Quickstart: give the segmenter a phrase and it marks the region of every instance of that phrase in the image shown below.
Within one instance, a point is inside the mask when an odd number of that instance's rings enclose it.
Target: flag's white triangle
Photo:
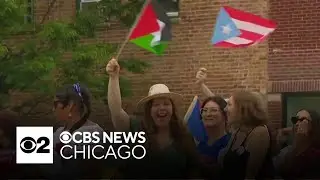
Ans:
[[[153,33],[151,34],[155,36],[154,37],[152,41],[151,42],[151,47],[153,47],[160,44],[161,37],[161,33],[165,26],[165,23],[164,23],[158,19],[157,20],[157,21],[159,25],[160,28],[159,31]]]

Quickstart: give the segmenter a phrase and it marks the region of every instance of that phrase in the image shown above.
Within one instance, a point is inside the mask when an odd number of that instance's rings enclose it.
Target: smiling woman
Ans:
[[[231,136],[226,129],[227,119],[226,114],[224,110],[228,103],[221,97],[217,96],[212,96],[205,99],[201,107],[201,115],[203,123],[205,127],[207,136],[206,141],[200,142],[197,147],[198,151],[202,158],[203,163],[206,168],[206,175],[208,179],[215,179],[211,175],[214,168],[217,164],[218,158],[220,151],[226,147]]]
[[[199,174],[193,174],[199,167],[197,161],[195,144],[192,138],[188,133],[186,128],[178,115],[178,108],[182,101],[182,96],[179,94],[171,92],[167,86],[163,84],[154,84],[149,90],[148,96],[139,101],[137,108],[143,112],[143,116],[141,121],[137,121],[129,118],[128,114],[121,108],[121,97],[119,85],[119,73],[120,67],[116,59],[111,59],[106,68],[109,75],[108,96],[108,103],[110,110],[113,124],[116,130],[121,131],[130,131],[134,132],[139,131],[146,131],[147,142],[145,144],[147,152],[147,157],[141,160],[130,160],[126,161],[126,166],[119,171],[124,175],[120,178],[135,178],[139,179],[162,178],[160,179],[175,178],[180,179],[191,178]]]

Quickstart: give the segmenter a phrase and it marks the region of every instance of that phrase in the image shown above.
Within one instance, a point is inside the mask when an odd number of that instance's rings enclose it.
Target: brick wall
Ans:
[[[268,69],[270,81],[274,84],[278,84],[279,81],[294,82],[306,82],[284,87],[274,87],[277,85],[274,85],[271,91],[299,91],[303,90],[305,91],[308,89],[301,89],[301,86],[308,86],[308,84],[312,84],[317,81],[314,79],[320,79],[320,50],[319,46],[320,42],[320,20],[319,22],[320,14],[318,10],[320,7],[320,2],[317,0],[302,0],[296,1],[284,0],[282,1],[270,0],[270,16],[277,21],[279,26],[276,32],[271,37],[269,47],[270,45]],[[318,85],[314,87],[309,86],[309,90],[320,90]]]
[[[296,1],[286,0],[279,1],[275,0],[270,0],[270,17],[278,22],[278,28],[272,35],[269,41],[269,59],[268,63],[269,85],[268,91],[271,93],[291,92],[295,92],[320,91],[320,64],[320,50],[319,46],[320,42],[320,13],[318,9],[320,8],[320,1],[316,0],[300,0]],[[275,115],[271,119],[281,120],[281,116],[277,115],[282,106],[282,102],[280,101],[268,103],[270,104],[269,111]]]
[[[182,0],[180,3],[180,18],[178,22],[173,25],[173,40],[170,44],[169,48],[164,56],[158,57],[141,49],[131,44],[127,44],[121,58],[133,56],[151,62],[153,66],[143,75],[136,75],[128,74],[132,81],[134,96],[124,100],[126,107],[129,112],[133,112],[135,105],[139,99],[146,95],[150,86],[155,83],[164,83],[168,85],[171,90],[183,94],[184,98],[185,110],[194,96],[200,93],[198,88],[194,85],[196,71],[201,67],[206,67],[208,70],[208,76],[207,85],[216,93],[227,97],[233,90],[246,88],[259,91],[265,92],[267,88],[268,75],[267,71],[268,63],[268,43],[266,42],[258,46],[242,49],[218,49],[213,47],[210,42],[216,17],[220,7],[224,5],[228,5],[266,17],[268,17],[269,7],[268,1],[262,0],[244,0],[240,1],[236,0],[222,0],[218,1],[208,0]],[[66,18],[72,17],[75,13],[75,1],[57,0],[54,10],[47,19]],[[113,24],[110,30],[102,30],[99,34],[99,39],[111,42],[122,42],[126,36],[128,30],[118,24]],[[107,114],[105,106],[98,105],[92,119],[100,119],[105,121]],[[46,12],[44,10],[50,5],[51,1],[37,1],[37,15],[40,16]]]

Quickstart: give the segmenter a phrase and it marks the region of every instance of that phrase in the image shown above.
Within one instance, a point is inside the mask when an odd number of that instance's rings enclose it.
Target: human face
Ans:
[[[294,132],[296,133],[299,128],[300,127],[305,128],[305,131],[308,132],[311,130],[311,126],[309,122],[311,121],[311,118],[309,112],[305,110],[303,110],[299,111],[296,115],[296,117],[292,117],[291,119],[293,124],[294,124]],[[301,127],[306,125],[304,124],[307,123],[309,124],[308,128],[307,126],[305,127]]]
[[[228,120],[229,122],[233,122],[236,121],[236,109],[234,101],[234,97],[232,96],[231,96],[228,101],[227,104],[227,114]]]
[[[206,127],[211,127],[218,126],[225,123],[225,118],[224,118],[221,110],[218,104],[212,101],[210,101],[206,103],[202,109],[201,114],[203,122]]]
[[[172,116],[173,112],[173,106],[171,100],[168,98],[157,98],[152,100],[151,112],[151,116],[154,122],[157,127],[163,127],[168,126]]]
[[[56,116],[57,120],[61,121],[65,121],[69,119],[69,115],[71,111],[71,109],[70,105],[64,107],[63,103],[62,103],[63,101],[57,98],[55,98],[54,101],[53,111],[55,116]]]

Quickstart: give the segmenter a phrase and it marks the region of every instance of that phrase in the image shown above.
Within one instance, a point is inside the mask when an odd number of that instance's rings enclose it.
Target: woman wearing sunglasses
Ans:
[[[100,177],[102,168],[98,166],[104,161],[87,160],[83,160],[79,155],[76,159],[65,160],[67,159],[62,158],[60,152],[63,144],[59,139],[60,135],[63,131],[67,131],[71,134],[74,134],[76,132],[99,132],[101,136],[104,131],[99,125],[93,122],[88,119],[91,113],[91,96],[88,88],[82,84],[77,83],[73,84],[67,85],[62,88],[58,90],[55,96],[53,104],[53,108],[54,114],[57,120],[63,123],[63,127],[57,129],[54,134],[54,166],[42,167],[44,173],[51,178],[77,179],[80,178],[93,178]],[[63,155],[66,156],[75,155],[73,150],[63,149]],[[78,144],[72,141],[67,144],[73,147],[77,146],[79,152],[84,144]]]
[[[319,172],[320,163],[320,115],[315,111],[303,109],[297,112],[296,116],[292,117],[291,120],[294,126],[293,129],[293,145],[289,146],[284,149],[280,153],[274,160],[276,169],[278,170],[279,175],[283,178],[293,179],[306,178],[320,178],[320,170]]]

